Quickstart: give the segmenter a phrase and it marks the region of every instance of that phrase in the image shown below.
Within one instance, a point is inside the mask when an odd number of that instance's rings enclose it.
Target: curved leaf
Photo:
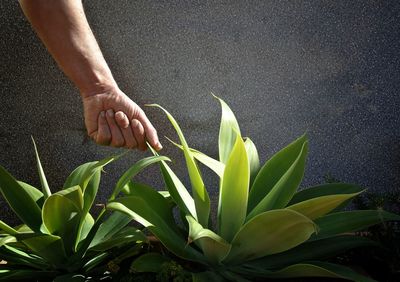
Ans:
[[[109,200],[113,200],[121,191],[124,187],[130,180],[132,178],[137,175],[137,174],[148,166],[157,162],[164,161],[170,161],[170,159],[164,156],[152,156],[140,160],[127,170],[121,177],[118,181],[111,195]]]
[[[260,170],[251,188],[249,196],[249,201],[248,212],[252,211],[259,203],[263,199],[269,194],[278,183],[287,173],[299,157],[301,154],[302,149],[307,140],[306,134],[299,138],[277,153],[269,160],[268,160]]]
[[[311,187],[302,190],[295,193],[288,205],[293,205],[297,203],[305,201],[313,198],[330,195],[341,194],[349,194],[358,193],[366,190],[357,185],[344,183],[331,183],[327,184],[324,184]]]
[[[55,235],[62,237],[64,243],[68,254],[72,253],[75,248],[75,244],[76,236],[80,219],[81,214],[79,209],[73,201],[62,195],[55,193],[48,198],[45,202],[42,211],[43,223],[46,228],[50,234]]]
[[[256,216],[246,223],[235,236],[232,242],[232,249],[228,256],[224,261],[228,263],[238,263],[286,251],[308,240],[312,233],[316,232],[316,226],[311,220],[297,212],[284,209],[264,212]]]
[[[33,186],[27,183],[21,181],[17,181],[20,185],[30,196],[36,203],[39,207],[40,209],[43,205],[44,201],[44,196],[42,192],[40,190]]]
[[[6,201],[19,218],[33,230],[39,232],[42,221],[41,216],[41,211],[39,207],[36,202],[37,198],[32,193],[27,191],[27,186],[24,186],[17,182],[11,174],[5,169],[0,165],[0,191]]]
[[[214,97],[220,101],[222,114],[221,115],[221,121],[219,135],[219,158],[221,162],[225,164],[228,160],[235,143],[236,138],[237,134],[241,135],[239,126],[237,121],[232,111],[226,103],[221,99],[213,94]]]
[[[46,177],[40,161],[39,155],[36,144],[32,136],[31,136],[34,147],[37,165],[40,181],[42,186],[42,190],[44,195],[44,198],[47,199],[51,194],[51,193]]]
[[[218,264],[227,256],[232,246],[221,237],[212,231],[204,228],[191,216],[187,214],[186,218],[189,224],[189,235],[188,242],[194,242],[199,245],[199,246],[210,263]]]
[[[201,261],[203,258],[201,254],[189,246],[187,246],[187,242],[182,237],[176,225],[171,224],[171,216],[170,211],[165,209],[158,205],[151,205],[143,199],[136,196],[130,196],[118,198],[108,204],[106,209],[116,210],[124,213],[130,216],[135,220],[150,230],[164,245],[168,249],[176,255],[182,258],[195,261]],[[156,191],[153,191],[161,197]]]
[[[191,214],[195,218],[197,218],[196,207],[193,199],[189,193],[186,188],[175,174],[167,164],[167,163],[161,160],[160,166],[164,181],[172,198],[177,205],[181,211],[185,212],[185,214]],[[158,155],[156,151],[150,146],[148,146],[154,155]]]
[[[331,258],[343,253],[349,250],[360,247],[372,246],[377,247],[379,244],[367,238],[350,235],[346,235],[342,236],[338,236],[330,238],[312,241],[308,241],[284,252],[260,258],[246,263],[246,265],[263,269],[275,269],[285,267],[289,265],[312,260],[321,260]]]
[[[308,142],[305,140],[296,158],[282,175],[280,174],[282,167],[278,169],[278,167],[288,163],[286,162],[292,158],[288,153],[283,154],[279,153],[268,162],[267,163],[257,177],[249,196],[253,195],[252,200],[260,192],[252,194],[255,189],[259,189],[260,181],[265,179],[263,177],[270,175],[271,178],[280,177],[273,187],[268,193],[249,213],[247,219],[248,220],[260,213],[268,210],[284,208],[290,201],[297,189],[304,175],[305,163],[308,150]],[[276,161],[283,161],[280,165]],[[269,186],[266,186],[267,190],[269,190]]]
[[[161,106],[155,104],[150,106],[154,106],[159,108],[164,111],[177,133],[183,148],[185,158],[192,187],[192,191],[196,209],[197,220],[204,226],[208,226],[210,211],[210,201],[208,193],[206,189],[198,167],[194,158],[190,150],[182,131],[177,122],[171,114]]]
[[[259,172],[260,168],[260,164],[259,157],[257,149],[255,145],[250,138],[246,137],[244,142],[246,149],[247,155],[249,160],[250,168],[250,188]]]
[[[307,200],[287,207],[287,209],[293,210],[298,212],[313,220],[326,214],[330,212],[336,208],[344,202],[360,194],[360,193],[331,195],[323,196]]]
[[[355,281],[365,282],[376,281],[365,276],[361,275],[349,268],[340,265],[329,263],[313,261],[292,265],[280,270],[276,271],[271,271],[263,269],[238,267],[234,270],[242,274],[255,277],[272,278],[278,279],[285,278],[314,277],[319,277],[334,278],[345,279]]]
[[[223,177],[221,180],[221,185],[218,212],[218,226],[219,233],[226,241],[230,242],[243,224],[246,218],[248,195],[249,190],[250,170],[247,154],[244,143],[240,135],[237,135],[236,141],[229,158],[227,161]]]
[[[37,255],[45,259],[49,264],[52,264],[57,267],[61,265],[66,262],[67,257],[65,252],[65,248],[61,237],[47,234],[37,236],[23,240],[21,241],[28,247]],[[48,198],[49,200],[54,194]]]
[[[132,245],[136,242],[140,241],[143,242],[147,242],[148,240],[144,233],[138,229],[134,227],[130,226],[124,228],[115,234],[111,237],[90,248],[91,250],[100,251],[106,251],[112,248],[119,247],[121,247],[125,245],[132,244]]]
[[[315,220],[315,222],[319,228],[319,232],[311,237],[312,241],[313,240],[330,237],[338,234],[354,232],[362,230],[370,226],[388,221],[400,220],[400,216],[398,215],[381,210],[360,210],[356,211],[349,211],[334,213],[325,216]]]
[[[216,160],[201,152],[197,150],[190,148],[189,148],[194,158],[215,172],[218,176],[222,178],[224,172],[225,164]],[[183,146],[173,141],[167,137],[168,140],[177,147],[183,150]]]

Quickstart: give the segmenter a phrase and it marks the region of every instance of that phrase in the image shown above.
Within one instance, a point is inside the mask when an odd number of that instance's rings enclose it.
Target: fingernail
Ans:
[[[101,118],[105,118],[105,112],[103,111],[102,110],[100,114]]]
[[[113,117],[114,115],[114,111],[112,109],[108,109],[110,110],[107,110],[107,114],[109,117]]]
[[[156,146],[157,146],[158,150],[161,150],[163,148],[161,144],[158,142]]]

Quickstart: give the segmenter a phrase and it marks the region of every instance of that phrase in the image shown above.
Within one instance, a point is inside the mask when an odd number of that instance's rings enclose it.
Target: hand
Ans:
[[[118,88],[114,88],[103,93],[89,95],[83,98],[83,103],[85,123],[88,134],[97,144],[104,145],[110,145],[114,147],[123,147],[131,149],[137,148],[143,151],[147,149],[146,139],[152,147],[158,151],[162,148],[158,138],[156,130],[146,116],[142,109]]]

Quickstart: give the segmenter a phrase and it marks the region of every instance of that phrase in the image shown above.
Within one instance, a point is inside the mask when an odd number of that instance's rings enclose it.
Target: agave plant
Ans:
[[[132,220],[123,213],[115,212],[107,217],[105,207],[100,213],[96,219],[89,213],[94,202],[99,187],[101,172],[103,167],[119,157],[110,157],[100,161],[85,163],[74,170],[67,179],[62,190],[52,194],[44,173],[35,144],[34,144],[38,168],[42,189],[40,190],[26,183],[17,180],[0,165],[0,192],[15,213],[24,223],[14,228],[0,220],[0,261],[5,260],[7,264],[0,264],[0,280],[54,278],[58,281],[85,281],[97,273],[102,276],[106,271],[98,268],[112,255],[112,251],[117,249],[117,255],[122,257],[139,253],[140,245],[135,245],[136,242],[146,242],[147,238],[141,231],[131,226],[126,225]],[[110,198],[113,199],[127,180],[150,164],[168,158],[162,157],[150,157],[140,161],[130,168],[119,180]],[[129,244],[130,248],[124,248]]]
[[[222,280],[243,281],[268,278],[319,277],[340,278],[357,281],[372,281],[345,266],[326,262],[328,258],[355,247],[375,245],[373,241],[354,235],[356,231],[387,220],[399,220],[399,216],[380,210],[342,211],[343,206],[364,190],[355,185],[338,183],[321,185],[297,191],[303,176],[308,148],[307,135],[302,136],[274,155],[261,167],[255,144],[248,138],[242,138],[240,128],[232,111],[224,101],[218,98],[222,108],[222,114],[219,135],[219,160],[214,159],[194,149],[190,148],[178,124],[171,114],[158,105],[151,105],[163,109],[177,133],[181,144],[175,144],[183,151],[191,184],[192,195],[164,160],[160,162],[161,171],[170,196],[181,214],[182,220],[173,215],[173,209],[168,199],[149,186],[130,181],[123,187],[124,196],[111,201],[107,205],[108,209],[122,212],[130,216],[153,233],[168,250],[182,260],[196,264],[198,271],[192,273],[193,281],[217,281]],[[220,179],[217,219],[214,225],[210,222],[210,199],[200,172],[199,163],[203,164],[214,171]],[[163,264],[172,259],[155,253],[150,253],[140,257],[132,263],[131,271],[157,272]]]

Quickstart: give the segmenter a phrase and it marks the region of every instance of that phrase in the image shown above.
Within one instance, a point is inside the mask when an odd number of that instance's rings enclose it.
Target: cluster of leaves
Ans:
[[[176,120],[162,107],[155,105],[164,111],[178,134],[180,144],[173,143],[183,151],[191,184],[192,195],[164,160],[160,162],[161,171],[171,199],[163,197],[151,187],[130,181],[126,187],[125,196],[108,203],[107,208],[125,213],[144,226],[158,238],[168,250],[180,259],[197,264],[200,271],[191,273],[194,281],[221,281],[225,280],[240,281],[251,279],[307,277],[326,277],[347,279],[357,281],[370,281],[369,279],[344,266],[326,262],[326,258],[333,257],[347,250],[362,246],[375,246],[376,243],[366,238],[355,236],[355,232],[384,221],[399,220],[399,216],[382,210],[342,211],[343,207],[354,197],[360,194],[363,190],[354,184],[333,183],[311,187],[301,191],[297,191],[303,176],[308,146],[307,137],[304,135],[276,154],[261,167],[256,147],[249,138],[242,138],[239,126],[233,113],[226,103],[219,99],[222,109],[222,114],[219,138],[219,161],[212,158],[194,149],[190,148]],[[215,231],[210,220],[210,199],[201,175],[199,163],[203,164],[215,172],[220,179],[218,213]],[[163,263],[171,258],[156,253],[143,255],[132,263],[135,272],[159,272]],[[171,200],[176,206],[183,220],[177,221],[173,214]]]
[[[120,157],[114,157],[81,165],[68,177],[62,190],[52,194],[48,184],[35,146],[38,170],[42,186],[41,190],[13,178],[7,170],[0,166],[0,192],[22,222],[20,226],[12,227],[0,220],[0,258],[6,260],[7,264],[0,264],[0,280],[31,279],[53,279],[57,281],[87,281],[99,278],[120,277],[121,281],[136,281],[153,279],[159,281],[247,281],[282,278],[311,277],[324,277],[363,281],[374,281],[344,266],[326,260],[358,247],[371,247],[379,244],[357,232],[376,224],[400,219],[398,215],[377,209],[343,211],[344,207],[356,196],[364,191],[357,185],[333,182],[298,191],[304,172],[308,147],[307,135],[302,136],[277,153],[261,166],[256,147],[250,138],[243,138],[237,121],[232,111],[225,102],[217,98],[221,105],[222,113],[219,137],[219,160],[214,159],[189,146],[178,124],[171,114],[159,106],[166,114],[178,134],[180,144],[173,142],[184,154],[190,180],[191,194],[167,163],[169,159],[152,150],[154,156],[141,159],[125,172],[117,182],[106,205],[95,219],[90,213],[99,186],[102,167]],[[210,199],[200,169],[201,163],[213,171],[220,180],[217,217],[212,224]],[[167,191],[158,191],[152,187],[133,181],[134,176],[151,164],[159,163]],[[122,276],[120,269],[121,263],[135,257],[129,265],[130,276]],[[128,224],[132,219],[146,228],[144,232]],[[163,247],[157,248],[153,236],[145,236],[150,232]]]
[[[7,170],[0,166],[0,191],[3,196],[16,215],[22,220],[23,224],[14,228],[0,220],[0,258],[8,263],[0,265],[0,280],[35,279],[56,279],[56,281],[85,281],[96,275],[106,277],[110,273],[104,264],[111,259],[118,261],[124,258],[141,254],[140,246],[147,242],[147,237],[138,229],[127,224],[132,220],[129,216],[116,211],[107,217],[107,212],[104,207],[95,220],[90,213],[91,208],[94,202],[99,186],[102,168],[119,157],[112,157],[99,161],[84,164],[75,169],[66,180],[63,189],[52,194],[46,179],[35,145],[35,149],[39,174],[42,186],[41,190],[21,181],[17,181]],[[119,192],[128,180],[148,165],[161,160],[168,160],[164,157],[150,157],[140,161],[129,169],[119,180],[110,198],[113,199]]]

